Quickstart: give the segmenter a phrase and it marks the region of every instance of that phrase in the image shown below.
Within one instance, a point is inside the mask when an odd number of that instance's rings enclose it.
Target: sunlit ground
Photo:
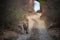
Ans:
[[[43,19],[42,21],[40,18],[42,14],[43,13],[36,13],[38,14],[28,16],[27,14],[28,24],[28,30],[29,34],[24,35],[20,35],[18,39],[19,40],[52,40],[52,39],[48,33],[48,30],[46,29],[46,25]],[[22,39],[22,37],[23,37],[23,38]]]
[[[29,26],[28,25],[29,29],[29,33],[30,31],[31,33],[33,28],[38,29],[38,32],[34,31],[36,32],[33,34],[36,34],[32,36],[34,36],[37,34],[38,34],[38,35],[40,39],[41,40],[52,40],[48,33],[46,26],[45,21],[40,19],[42,14],[43,13],[37,13],[37,14],[29,16],[27,16],[27,18],[29,21],[28,20]],[[39,36],[39,35],[40,35],[41,36]],[[34,37],[33,37],[33,38],[34,38]]]
[[[40,17],[42,14],[43,13],[37,13],[37,14],[29,16],[27,16],[27,18],[29,21],[29,27],[32,27],[33,29],[34,23],[38,23],[41,27],[42,26],[41,28],[45,28],[45,24],[44,20],[41,20]]]

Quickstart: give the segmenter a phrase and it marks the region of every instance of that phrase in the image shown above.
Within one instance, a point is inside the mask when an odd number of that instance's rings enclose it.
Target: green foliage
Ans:
[[[42,8],[43,6],[44,8],[45,3],[47,0],[36,0],[40,2]]]
[[[42,1],[41,4],[42,8],[44,6],[45,2],[46,1]]]
[[[3,23],[3,29],[10,30],[15,30],[19,21],[22,20],[26,19],[24,11],[20,9],[16,8],[9,8],[8,11],[8,13],[4,15],[7,17],[4,18],[4,23],[3,21],[4,25]],[[6,15],[7,15],[8,16],[6,16]]]
[[[15,9],[15,12],[14,12],[19,20],[23,20],[27,18],[26,17],[24,11],[20,9]]]
[[[41,7],[44,7],[45,3],[47,0],[41,0],[40,4],[41,2]]]

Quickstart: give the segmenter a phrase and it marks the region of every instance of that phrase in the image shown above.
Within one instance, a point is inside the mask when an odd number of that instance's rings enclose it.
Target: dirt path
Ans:
[[[40,18],[41,14],[35,14],[37,15],[27,16],[27,17],[29,21],[28,24],[29,22],[29,30],[30,34],[22,35],[19,36],[18,40],[52,40],[52,39],[48,33],[47,29],[46,28],[45,22],[42,20],[40,20]]]

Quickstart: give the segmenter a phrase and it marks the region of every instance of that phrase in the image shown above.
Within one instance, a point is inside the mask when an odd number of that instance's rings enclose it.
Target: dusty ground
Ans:
[[[19,35],[19,38],[16,40],[52,40],[52,39],[48,33],[47,28],[46,30],[46,25],[43,19],[42,21],[40,18],[41,14],[37,13],[37,14],[29,16],[27,16],[28,22],[29,27],[28,25],[29,29],[28,27],[29,31],[29,34]]]

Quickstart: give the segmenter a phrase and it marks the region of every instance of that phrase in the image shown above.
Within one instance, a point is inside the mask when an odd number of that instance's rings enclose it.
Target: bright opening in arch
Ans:
[[[34,12],[40,11],[40,2],[36,0],[34,0]]]

